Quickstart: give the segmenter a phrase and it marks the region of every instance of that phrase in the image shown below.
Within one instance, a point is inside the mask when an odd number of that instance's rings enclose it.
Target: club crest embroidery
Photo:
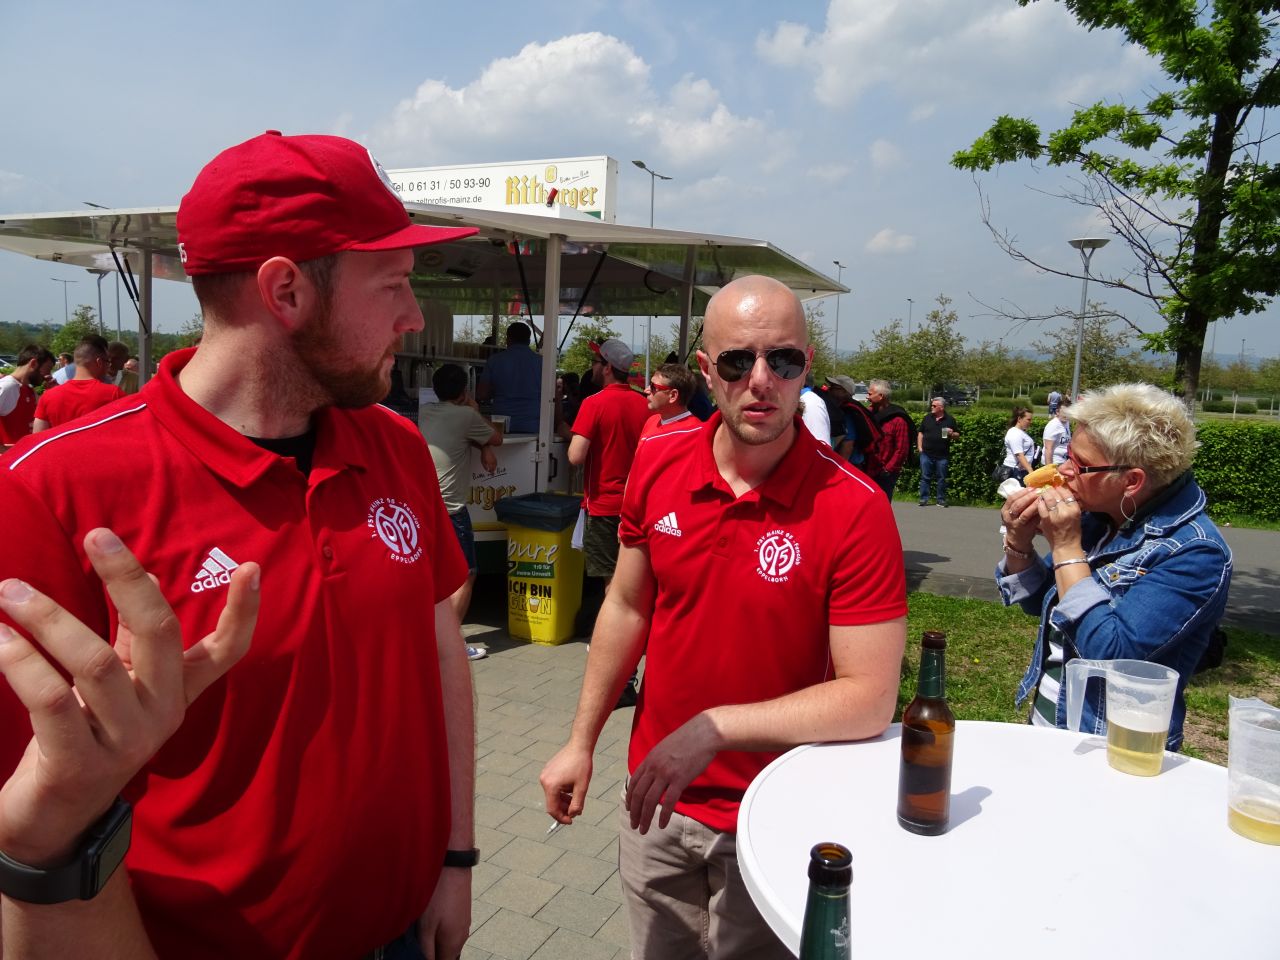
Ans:
[[[367,518],[367,525],[389,550],[390,558],[394,561],[407,564],[415,563],[423,553],[420,538],[420,522],[411,509],[404,503],[393,498],[380,498],[371,502]]]
[[[799,545],[795,537],[787,531],[779,530],[771,530],[757,541],[757,574],[766,581],[772,583],[784,583],[788,581],[790,572],[801,563],[801,553]]]

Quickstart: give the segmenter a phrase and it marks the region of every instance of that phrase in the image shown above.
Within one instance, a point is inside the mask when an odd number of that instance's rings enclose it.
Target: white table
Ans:
[[[886,958],[935,947],[949,960],[1013,958],[1183,958],[1280,958],[1280,849],[1235,835],[1226,824],[1226,768],[1168,753],[1159,777],[1128,776],[1108,767],[1104,739],[1026,725],[961,721],[956,735],[949,832],[925,838],[903,830],[895,820],[900,749],[898,724],[872,742],[802,746],[781,756],[759,775],[746,793],[739,816],[738,857],[747,887],[766,921],[790,949],[797,954],[806,895],[809,849],[820,841],[838,841],[852,851],[851,929],[853,957]]]

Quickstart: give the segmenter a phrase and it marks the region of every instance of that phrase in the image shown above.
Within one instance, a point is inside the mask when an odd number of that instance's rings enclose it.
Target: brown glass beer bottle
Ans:
[[[955,718],[946,700],[944,665],[946,637],[942,632],[927,631],[923,634],[920,669],[916,696],[903,712],[901,728],[901,756],[897,816],[902,827],[917,834],[934,835],[945,833],[948,824]]]

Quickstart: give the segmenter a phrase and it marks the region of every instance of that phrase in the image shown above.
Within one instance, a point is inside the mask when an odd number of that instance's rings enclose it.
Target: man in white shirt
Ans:
[[[812,372],[806,376],[806,383],[801,393],[801,417],[805,426],[814,437],[829,447],[831,444],[832,434],[829,410],[823,396],[814,389]]]
[[[60,353],[57,359],[58,365],[53,374],[53,379],[56,385],[62,385],[75,376],[75,365],[71,353]]]

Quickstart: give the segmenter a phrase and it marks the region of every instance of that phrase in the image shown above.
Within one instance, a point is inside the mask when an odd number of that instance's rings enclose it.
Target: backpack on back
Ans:
[[[902,407],[889,403],[885,408],[873,414],[877,428],[882,430],[884,424],[896,418],[901,418],[907,426],[908,453],[906,462],[912,462],[918,453],[918,429],[912,418]]]

